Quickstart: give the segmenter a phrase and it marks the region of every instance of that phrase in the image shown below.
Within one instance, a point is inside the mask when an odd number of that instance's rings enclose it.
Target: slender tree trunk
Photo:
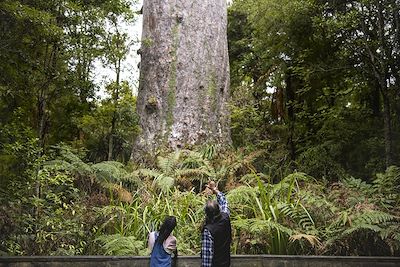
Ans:
[[[137,109],[140,119],[141,133],[134,148],[132,156],[136,158],[148,153],[152,154],[161,147],[165,147],[173,149],[210,142],[216,142],[226,144],[230,144],[229,114],[227,103],[229,95],[229,69],[227,43],[227,13],[226,0],[176,1],[146,0],[143,7],[143,25],[140,73],[140,80],[137,105]]]
[[[393,150],[392,145],[393,147],[392,137],[391,116],[391,111],[389,99],[388,94],[388,92],[383,91],[388,89],[383,89],[382,91],[383,101],[383,108],[384,124],[384,128],[385,150],[385,157],[386,167],[392,166],[393,162]]]
[[[46,128],[46,121],[47,123],[46,114],[46,98],[44,97],[44,93],[42,89],[39,95],[37,104],[38,114],[37,130],[39,141],[39,145],[40,151],[38,155],[38,158],[42,156],[43,156],[45,147],[45,140],[47,132]],[[39,200],[41,196],[41,185],[40,178],[39,174],[40,166],[37,166],[36,178],[35,185],[35,195]],[[39,219],[40,214],[40,210],[39,206],[34,209],[36,219]],[[38,227],[37,221],[34,226],[37,230],[39,226]]]
[[[381,117],[381,100],[379,87],[379,83],[375,83],[371,85],[371,87],[372,91],[369,97],[370,101],[369,100],[372,111],[372,113],[374,117]]]
[[[292,73],[289,69],[286,73],[286,91],[285,89],[287,112],[287,121],[289,129],[289,136],[287,142],[290,154],[291,161],[295,161],[296,157],[296,145],[294,141],[295,121],[295,111],[294,107],[295,99],[295,83],[293,80],[294,78]]]
[[[116,88],[113,97],[114,105],[114,109],[111,123],[109,140],[108,147],[108,161],[114,160],[113,159],[114,139],[116,127],[117,118],[118,114],[117,110],[118,106],[119,93],[120,85],[120,77],[121,63],[121,59],[118,59],[118,60],[115,67],[116,71],[116,85],[115,83]]]
[[[57,59],[58,53],[58,47],[56,43],[51,45],[47,43],[45,50],[45,56],[43,60],[43,70],[45,70],[47,74],[46,78],[43,84],[39,84],[39,89],[37,97],[37,131],[39,142],[39,146],[40,150],[38,157],[43,156],[45,152],[46,138],[47,137],[49,128],[48,123],[48,109],[47,105],[51,98],[52,94],[50,89],[50,85],[55,76],[54,71]],[[37,198],[41,198],[41,186],[39,174],[40,166],[37,166],[37,172],[35,186],[35,194]],[[35,216],[37,220],[40,215],[40,209],[38,206],[35,210]],[[35,224],[35,228],[39,228],[37,224]]]
[[[114,139],[116,124],[116,115],[114,111],[111,123],[109,139],[108,146],[108,155],[107,160],[109,161],[113,160],[113,155],[114,143]]]
[[[46,105],[46,99],[42,94],[44,93],[42,92],[39,97],[38,102],[38,130],[39,144],[41,151],[44,151],[45,145],[45,140],[47,133],[47,124]]]

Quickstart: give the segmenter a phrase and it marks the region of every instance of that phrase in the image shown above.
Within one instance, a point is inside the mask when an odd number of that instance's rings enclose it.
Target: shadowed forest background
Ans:
[[[315,0],[235,0],[228,7],[228,34],[230,74],[230,116],[231,144],[206,143],[177,150],[159,149],[153,157],[132,160],[135,142],[140,130],[133,85],[121,78],[121,68],[132,44],[125,26],[141,15],[128,0],[1,0],[0,9],[0,255],[147,255],[147,233],[158,227],[166,215],[176,215],[178,223],[175,233],[180,256],[200,254],[200,231],[204,217],[203,206],[207,198],[203,191],[207,181],[216,180],[229,201],[233,231],[232,254],[368,255],[400,256],[400,48],[400,0],[327,1]],[[101,98],[95,75],[96,61],[114,70]]]

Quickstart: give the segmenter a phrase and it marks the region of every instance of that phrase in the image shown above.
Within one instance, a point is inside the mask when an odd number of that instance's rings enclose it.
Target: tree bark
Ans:
[[[381,90],[382,95],[383,99],[383,108],[384,124],[384,128],[385,150],[385,160],[386,166],[387,168],[392,165],[393,165],[393,146],[392,137],[391,116],[391,111],[389,99],[387,90],[386,88]]]
[[[286,95],[287,117],[287,122],[288,126],[289,134],[287,142],[290,154],[290,159],[293,161],[297,160],[296,159],[296,145],[294,140],[295,124],[295,111],[294,107],[295,97],[295,91],[293,79],[294,79],[293,73],[289,70],[288,70],[286,74]]]
[[[175,149],[205,143],[217,143],[230,144],[230,118],[227,103],[229,95],[229,68],[227,40],[227,9],[225,0],[177,1],[145,0],[143,8],[143,23],[140,72],[140,78],[137,105],[137,109],[140,119],[141,132],[134,148],[132,156],[136,158],[148,153],[152,154],[160,148],[166,148]]]
[[[116,79],[115,84],[116,87],[112,97],[113,101],[114,109],[112,117],[110,129],[110,133],[108,145],[108,155],[107,160],[109,161],[113,160],[114,140],[114,135],[115,137],[117,119],[118,115],[118,110],[117,112],[118,106],[119,95],[120,83],[121,63],[121,58],[119,58],[115,64]]]

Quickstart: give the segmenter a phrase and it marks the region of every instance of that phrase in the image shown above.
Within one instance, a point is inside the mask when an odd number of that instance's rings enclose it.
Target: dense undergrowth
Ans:
[[[5,255],[143,255],[148,253],[146,243],[148,232],[157,228],[166,215],[175,215],[179,221],[175,231],[181,255],[194,255],[200,252],[200,231],[204,217],[203,206],[208,196],[203,192],[204,184],[210,180],[218,181],[220,188],[227,194],[233,227],[233,240],[231,249],[234,254],[262,254],[351,255],[400,255],[399,193],[400,189],[400,168],[393,166],[375,177],[368,183],[356,178],[347,176],[336,182],[329,182],[297,171],[275,179],[256,168],[266,157],[265,152],[223,151],[216,146],[208,146],[195,151],[183,150],[159,156],[153,168],[131,165],[126,166],[117,162],[86,163],[67,146],[54,147],[50,157],[35,157],[24,175],[30,179],[16,180],[9,184],[9,194],[2,192],[0,219],[0,252]],[[22,151],[14,151],[15,156]]]

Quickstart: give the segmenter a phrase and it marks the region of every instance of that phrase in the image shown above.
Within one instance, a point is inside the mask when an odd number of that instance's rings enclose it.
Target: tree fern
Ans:
[[[140,169],[135,172],[136,175],[141,176],[152,178],[154,178],[158,177],[161,173],[160,171],[154,169],[150,169],[145,168],[141,169]]]
[[[374,196],[378,204],[382,205],[384,208],[389,209],[398,208],[400,203],[400,167],[390,166],[384,174],[376,174],[376,178],[373,182]]]
[[[59,152],[59,156],[52,160],[50,160],[44,163],[45,168],[54,170],[59,171],[67,171],[76,176],[89,177],[93,172],[90,166],[84,162],[67,147],[63,146],[52,147]]]
[[[122,255],[120,256],[129,255],[144,255],[145,251],[145,241],[141,240],[137,240],[134,236],[128,236],[126,237],[119,234],[112,235],[102,235],[94,240],[99,243],[103,251],[104,255]]]
[[[161,171],[167,174],[169,174],[174,171],[174,169],[178,168],[179,167],[178,164],[180,164],[181,153],[183,153],[180,151],[170,153],[167,157],[163,157],[159,156],[157,158],[157,163],[158,169],[159,167]]]
[[[103,181],[117,183],[121,182],[128,174],[124,169],[124,165],[121,163],[113,161],[106,161],[104,162],[98,163],[91,166],[91,167],[95,174],[97,179],[100,181]]]
[[[217,173],[216,171],[208,160],[203,158],[201,154],[197,152],[186,150],[180,150],[171,153],[163,157],[159,156],[157,159],[157,170],[141,169],[137,171],[138,176],[142,175],[153,179],[153,184],[157,186],[164,191],[170,189],[177,181],[186,180],[191,182],[196,181],[200,182],[199,190],[203,189],[201,185],[205,183],[209,180],[218,180],[218,176],[221,175],[221,171],[226,170],[222,167]]]
[[[96,180],[99,184],[103,184],[107,189],[110,186],[106,183],[111,183],[120,184],[125,182],[130,183],[137,182],[134,176],[126,171],[123,164],[119,162],[111,161],[107,161],[91,165],[85,163],[67,147],[61,146],[59,147],[54,147],[59,150],[59,155],[56,159],[45,162],[44,167],[47,169],[58,171],[67,171],[73,175],[85,178],[89,178],[92,180]]]
[[[255,217],[257,213],[257,205],[256,200],[258,193],[258,189],[246,186],[241,186],[232,190],[227,194],[227,198],[229,202],[230,207],[235,210],[235,216],[237,213],[237,216]]]
[[[395,240],[395,236],[399,230],[399,218],[391,214],[378,210],[365,209],[357,209],[354,213],[351,213],[351,208],[347,213],[343,213],[348,223],[344,224],[345,223],[337,224],[341,219],[335,221],[327,228],[333,230],[330,236],[325,243],[329,247],[341,246],[343,242],[347,243],[356,238],[359,240],[369,240],[368,237],[372,235],[376,237],[363,249],[365,250],[372,250],[376,249],[377,243],[380,240],[385,243],[390,247],[395,247],[399,245],[399,242]],[[356,249],[354,246],[352,249]]]
[[[302,204],[298,203],[299,204],[289,203],[279,203],[281,204],[277,205],[278,209],[284,214],[286,218],[297,224],[300,228],[306,230],[304,231],[309,231],[313,229],[314,229],[315,224],[313,219],[307,210]]]
[[[376,225],[383,224],[389,222],[395,221],[399,218],[395,216],[385,212],[376,210],[364,210],[364,211],[354,216],[353,221],[352,219],[353,225],[362,224]]]
[[[168,192],[173,186],[175,181],[174,177],[169,176],[163,173],[162,173],[154,179],[153,184],[154,184],[164,192]]]
[[[350,177],[342,180],[344,181],[342,182],[344,187],[350,189],[357,191],[361,193],[361,192],[368,195],[372,193],[373,192],[372,187],[372,185],[365,182],[360,179],[357,179],[353,177]]]
[[[373,182],[373,187],[378,191],[383,191],[386,193],[400,193],[400,167],[392,166],[388,168],[384,174],[377,174],[376,177],[377,177]]]

